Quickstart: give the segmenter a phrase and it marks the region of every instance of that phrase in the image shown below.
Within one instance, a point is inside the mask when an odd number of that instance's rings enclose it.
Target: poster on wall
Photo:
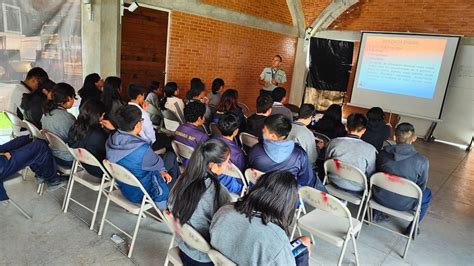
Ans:
[[[75,0],[0,0],[0,99],[1,103],[9,94],[8,88],[24,79],[29,69],[36,66],[44,68],[52,81],[59,82],[66,82],[79,89],[82,82],[82,55],[81,32],[81,1]]]

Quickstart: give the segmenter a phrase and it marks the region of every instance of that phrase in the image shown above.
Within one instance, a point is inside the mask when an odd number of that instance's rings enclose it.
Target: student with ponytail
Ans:
[[[220,140],[209,140],[199,145],[190,159],[185,171],[177,181],[172,190],[168,202],[168,206],[176,220],[181,224],[188,224],[198,231],[207,241],[210,241],[209,228],[214,213],[222,206],[230,202],[230,196],[227,191],[219,182],[218,176],[226,170],[230,161],[230,151],[228,146]],[[180,256],[185,265],[212,265],[208,255],[190,247],[178,238],[177,240],[180,251]]]

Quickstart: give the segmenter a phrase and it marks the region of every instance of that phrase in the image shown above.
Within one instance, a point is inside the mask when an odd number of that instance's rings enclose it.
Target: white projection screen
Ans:
[[[357,68],[350,103],[355,106],[368,107],[378,106],[389,112],[431,120],[440,120],[448,83],[459,42],[461,36],[414,34],[376,32],[362,32]]]

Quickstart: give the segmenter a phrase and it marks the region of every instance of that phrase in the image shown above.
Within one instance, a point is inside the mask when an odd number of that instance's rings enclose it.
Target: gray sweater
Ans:
[[[211,223],[212,218],[217,210],[218,209],[214,209],[214,199],[216,195],[216,191],[212,182],[208,177],[205,182],[207,189],[202,196],[194,212],[191,217],[187,223],[193,227],[196,230],[209,242],[210,240],[209,228]],[[204,262],[211,262],[208,255],[190,247],[183,241],[177,236],[176,241],[180,250],[195,261]],[[220,192],[221,202],[225,204],[229,203],[231,198],[226,188],[220,186]],[[168,208],[172,209],[172,202]]]
[[[65,142],[67,142],[69,130],[74,123],[76,119],[73,115],[68,112],[63,108],[57,108],[48,113],[43,115],[41,119],[42,128],[47,130],[61,138]],[[65,161],[73,161],[72,155],[68,152],[61,151],[52,149],[53,155],[58,158],[59,158]]]
[[[369,180],[370,176],[376,171],[376,161],[377,151],[371,144],[367,143],[356,137],[340,137],[330,141],[327,148],[325,159],[337,159],[345,163],[351,164],[359,169],[366,174],[367,180]],[[341,188],[352,191],[363,191],[363,186],[355,182],[343,179],[337,176],[329,176],[330,181]]]
[[[316,160],[318,156],[318,151],[317,151],[315,138],[313,134],[303,123],[299,122],[294,122],[291,129],[288,139],[291,139],[300,144],[300,145],[306,152],[308,156],[308,159],[314,167]]]
[[[238,265],[295,265],[295,259],[292,254],[290,241],[284,230],[275,224],[271,223],[264,225],[261,219],[256,217],[252,218],[251,222],[244,214],[240,214],[235,210],[233,205],[228,205],[223,207],[217,212],[213,218],[210,230],[211,238],[211,246],[223,254]]]

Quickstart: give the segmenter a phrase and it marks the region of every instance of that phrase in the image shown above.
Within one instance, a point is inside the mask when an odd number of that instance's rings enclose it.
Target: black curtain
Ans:
[[[311,38],[310,45],[310,66],[307,81],[307,86],[322,90],[337,91],[341,91],[345,92],[347,88],[352,61],[354,44],[353,42],[349,42],[317,38]]]

